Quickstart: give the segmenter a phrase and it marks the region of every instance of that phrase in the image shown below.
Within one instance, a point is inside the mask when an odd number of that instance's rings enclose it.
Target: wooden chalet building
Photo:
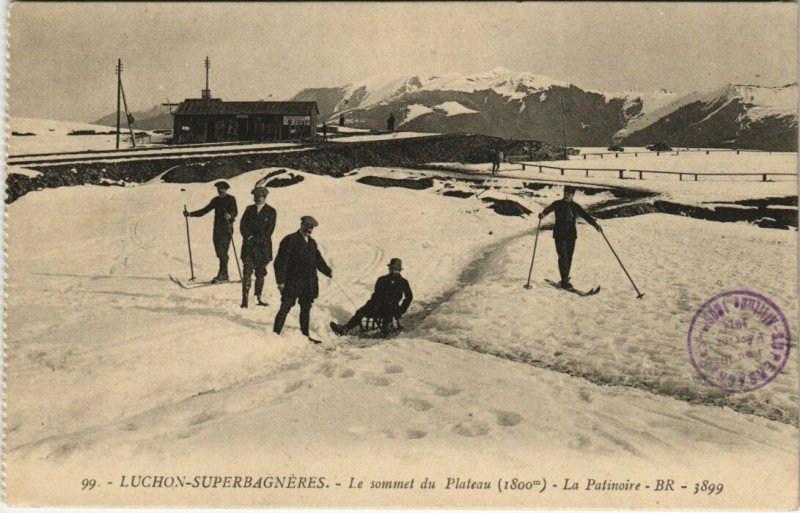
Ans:
[[[316,125],[319,112],[317,103],[312,101],[288,101],[284,102],[272,101],[236,101],[228,102],[213,98],[185,99],[174,112],[173,139],[175,144],[248,141],[264,142],[262,141],[313,139],[316,134]]]

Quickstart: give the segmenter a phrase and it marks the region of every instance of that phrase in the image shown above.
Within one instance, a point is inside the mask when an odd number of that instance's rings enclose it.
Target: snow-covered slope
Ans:
[[[751,85],[730,85],[714,90],[698,91],[679,97],[654,110],[644,112],[633,117],[624,128],[615,134],[615,139],[633,145],[663,141],[673,145],[701,147],[714,147],[721,146],[776,150],[797,150],[797,108],[798,94],[797,83],[779,87],[763,87]]]
[[[776,88],[734,85],[682,95],[662,89],[654,92],[627,91],[611,93],[588,89],[534,73],[514,71],[500,67],[485,72],[472,74],[448,73],[437,76],[374,76],[339,88],[306,89],[296,95],[295,100],[319,100],[322,118],[335,120],[343,113],[349,125],[382,130],[391,111],[410,130],[444,132],[468,132],[522,139],[533,138],[553,144],[563,144],[562,101],[567,110],[568,144],[572,146],[606,146],[614,140],[630,145],[651,144],[660,140],[686,146],[740,146],[759,149],[796,150],[796,121],[797,85]],[[472,116],[455,116],[436,106],[456,104]],[[696,115],[684,116],[678,111],[698,105],[704,106]],[[645,130],[663,124],[670,126],[663,130]],[[782,135],[771,137],[778,130]]]
[[[302,173],[303,182],[271,191],[269,200],[279,213],[274,242],[297,229],[301,215],[312,214],[321,222],[314,234],[336,280],[322,279],[312,314],[312,333],[325,341],[318,349],[299,334],[295,307],[281,337],[270,330],[279,299],[271,265],[264,293],[270,307],[240,309],[237,283],[184,291],[166,277],[189,275],[182,206],[202,207],[214,193],[212,185],[150,183],[132,188],[66,187],[29,194],[9,206],[6,353],[5,500],[18,505],[46,495],[50,504],[108,504],[127,491],[104,483],[125,474],[204,475],[323,475],[331,490],[135,489],[125,497],[129,504],[217,505],[222,498],[241,507],[310,504],[321,506],[456,506],[530,507],[532,494],[444,490],[447,476],[519,479],[610,476],[715,478],[735,491],[774,468],[796,477],[798,429],[787,421],[797,415],[797,362],[795,357],[775,382],[753,394],[728,396],[707,385],[691,368],[684,343],[693,309],[722,288],[748,287],[768,295],[781,305],[795,327],[797,232],[657,215],[601,221],[648,298],[638,301],[600,236],[581,223],[575,265],[576,284],[602,284],[601,295],[585,299],[551,288],[542,281],[558,272],[549,230],[542,232],[531,291],[524,288],[536,219],[497,215],[481,199],[513,199],[535,212],[562,194],[561,187],[526,188],[521,180],[499,178],[486,190],[472,181],[437,178],[429,189],[380,188],[357,183],[365,175],[404,179],[424,177],[423,172],[366,168],[341,179]],[[391,257],[401,257],[415,297],[401,336],[388,340],[333,337],[326,323],[345,320],[366,298]],[[363,490],[334,498],[335,483],[358,479],[419,479],[426,475],[440,483],[435,490]],[[210,216],[190,220],[196,274],[203,280],[216,272]],[[630,494],[623,499],[642,508],[697,504],[679,495]],[[228,179],[243,209],[250,188],[273,169],[263,169]],[[770,489],[770,499],[790,510],[797,483],[782,481]],[[586,507],[618,507],[618,494],[585,494]],[[567,492],[548,488],[535,503],[555,508]],[[75,476],[102,476],[100,489],[82,493]],[[576,197],[587,208],[611,197],[605,192]],[[756,509],[762,494],[734,504]],[[41,212],[59,212],[58,223]],[[443,195],[453,191],[469,195],[464,198]]]

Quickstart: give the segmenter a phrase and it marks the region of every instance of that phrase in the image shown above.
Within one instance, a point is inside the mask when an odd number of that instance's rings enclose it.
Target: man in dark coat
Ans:
[[[577,216],[582,217],[599,232],[603,230],[597,223],[580,205],[573,201],[575,187],[565,186],[563,199],[557,200],[544,209],[539,215],[540,220],[553,211],[555,212],[555,224],[553,232],[558,256],[558,263],[561,279],[560,284],[562,288],[568,289],[572,288],[569,275],[577,236],[576,223]]]
[[[310,311],[313,301],[318,297],[319,289],[317,271],[332,279],[332,271],[326,263],[319,251],[316,243],[311,236],[313,229],[319,224],[312,216],[302,216],[301,221],[301,226],[298,231],[288,235],[281,241],[274,265],[274,269],[278,288],[281,292],[281,305],[274,322],[273,331],[280,335],[289,311],[294,306],[295,302],[299,302],[300,308],[300,325],[302,333],[309,338]],[[312,339],[316,344],[320,342]]]
[[[276,225],[276,210],[265,203],[269,191],[264,187],[255,187],[252,191],[254,199],[254,204],[247,207],[241,219],[240,230],[243,239],[242,250],[243,273],[242,286],[242,308],[248,308],[248,298],[252,275],[255,273],[255,294],[258,306],[268,306],[261,298],[268,264],[272,259],[272,246],[271,237]]]
[[[387,130],[388,132],[392,132],[394,131],[395,123],[395,117],[393,113],[390,113],[390,114],[387,120]]]
[[[215,182],[218,194],[206,207],[192,212],[184,211],[184,216],[201,217],[214,210],[214,216],[213,241],[216,255],[219,260],[219,268],[217,276],[212,279],[212,283],[228,281],[228,250],[233,234],[233,224],[238,213],[237,206],[235,198],[227,193],[230,187],[226,181]]]
[[[398,258],[392,258],[389,264],[389,274],[380,277],[376,282],[374,292],[369,300],[364,306],[357,310],[353,317],[344,325],[340,325],[334,322],[330,322],[330,327],[337,335],[342,336],[352,329],[358,326],[363,318],[376,318],[380,320],[380,330],[384,336],[388,335],[393,318],[399,319],[406,312],[412,301],[413,295],[408,281],[400,274],[402,270],[402,261]]]

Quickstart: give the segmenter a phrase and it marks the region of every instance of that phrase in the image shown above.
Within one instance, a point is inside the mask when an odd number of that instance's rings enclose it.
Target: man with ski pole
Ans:
[[[272,245],[271,238],[276,225],[276,212],[274,208],[266,204],[268,193],[267,187],[256,187],[252,191],[255,203],[247,207],[240,221],[240,232],[243,238],[242,253],[242,260],[244,268],[242,280],[242,308],[248,308],[248,299],[252,275],[255,273],[255,294],[258,306],[268,306],[261,298],[268,264],[272,259]]]
[[[559,270],[561,279],[559,284],[563,289],[573,290],[570,280],[570,270],[577,237],[576,220],[578,216],[582,217],[598,231],[602,233],[602,229],[592,217],[578,204],[574,201],[575,187],[565,185],[563,198],[555,201],[543,210],[539,215],[539,219],[543,219],[551,212],[555,212],[555,225],[553,230],[558,259]]]
[[[332,279],[332,271],[323,258],[318,249],[316,242],[311,236],[313,229],[319,224],[312,216],[302,216],[300,230],[284,237],[281,242],[273,265],[278,288],[281,293],[281,304],[274,321],[273,330],[276,334],[280,334],[284,325],[287,315],[297,301],[300,306],[300,322],[301,332],[314,343],[321,343],[311,338],[309,332],[311,306],[319,293],[319,289],[317,271]]]
[[[216,255],[219,260],[219,269],[216,277],[212,279],[211,283],[218,283],[228,281],[228,249],[232,239],[233,230],[232,226],[238,213],[237,206],[235,198],[227,193],[230,187],[226,181],[220,181],[215,184],[218,195],[210,201],[206,207],[192,212],[184,210],[184,217],[201,217],[214,210],[214,216],[213,241]]]
[[[352,318],[345,325],[340,325],[334,322],[329,323],[331,328],[338,336],[346,335],[348,331],[358,326],[363,318],[374,318],[380,321],[379,327],[382,335],[387,337],[393,319],[399,319],[408,309],[413,299],[413,295],[408,281],[400,274],[403,270],[401,258],[392,258],[388,265],[389,274],[379,277],[375,285],[374,292],[368,302],[356,311]]]

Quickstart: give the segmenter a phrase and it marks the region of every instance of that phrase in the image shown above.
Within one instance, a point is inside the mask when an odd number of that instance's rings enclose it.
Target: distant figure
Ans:
[[[497,148],[492,151],[492,176],[496,176],[500,169],[500,165],[503,159],[503,152]]]
[[[323,123],[322,130],[323,136],[323,140],[324,142],[327,141],[328,128],[326,123]]]
[[[394,131],[395,123],[395,118],[393,113],[390,113],[390,114],[387,120],[387,131],[391,133],[392,132]]]
[[[374,292],[368,302],[356,311],[352,318],[344,325],[340,325],[334,322],[329,323],[331,328],[338,336],[346,335],[348,331],[360,325],[361,320],[366,317],[379,319],[379,325],[382,335],[388,335],[393,318],[399,319],[406,312],[412,301],[413,297],[409,282],[401,276],[402,262],[399,258],[392,258],[389,264],[389,274],[379,277],[375,285]]]
[[[252,191],[254,199],[254,204],[247,207],[241,219],[240,230],[243,239],[242,250],[243,273],[242,284],[242,308],[248,308],[248,299],[252,275],[255,273],[255,294],[258,306],[268,306],[261,298],[268,264],[272,259],[272,245],[271,238],[276,225],[276,210],[265,203],[269,191],[264,187],[255,187]]]
[[[281,304],[274,321],[273,332],[280,334],[290,309],[298,302],[300,306],[300,325],[302,333],[314,343],[321,343],[309,337],[310,313],[311,307],[319,292],[317,271],[332,279],[332,271],[326,263],[319,251],[316,242],[311,236],[313,229],[319,224],[312,216],[302,216],[300,230],[288,235],[281,241],[275,261],[273,265],[275,273],[277,285],[281,293]]]
[[[344,127],[345,125],[345,118],[344,114],[341,114],[339,118],[339,127]]]
[[[561,278],[560,284],[563,289],[572,289],[569,274],[577,236],[576,221],[577,216],[582,217],[599,232],[603,230],[597,223],[580,205],[573,201],[575,187],[565,186],[563,199],[556,200],[541,212],[538,217],[542,219],[552,211],[555,211],[555,224],[553,232],[558,256],[558,265]]]
[[[206,207],[192,212],[184,211],[184,216],[201,217],[213,210],[215,214],[214,217],[213,240],[216,255],[219,260],[219,268],[217,276],[210,282],[215,283],[228,281],[228,250],[233,234],[233,224],[238,213],[235,197],[226,194],[230,187],[228,183],[224,181],[215,183],[218,194]]]

